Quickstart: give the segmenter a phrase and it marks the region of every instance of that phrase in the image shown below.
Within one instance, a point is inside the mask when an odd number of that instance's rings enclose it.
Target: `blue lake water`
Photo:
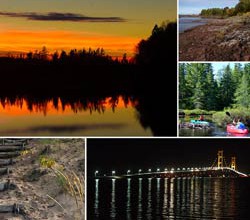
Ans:
[[[207,23],[207,19],[202,18],[198,17],[180,17],[179,20],[179,33],[181,33],[187,30],[197,26],[203,25]]]

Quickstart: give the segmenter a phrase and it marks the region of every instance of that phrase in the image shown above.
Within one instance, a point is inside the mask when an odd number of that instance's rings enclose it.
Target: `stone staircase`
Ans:
[[[10,173],[15,172],[13,169],[13,166],[16,162],[16,158],[21,155],[21,152],[26,149],[26,145],[27,145],[29,140],[27,139],[15,138],[3,138],[5,139],[0,139],[0,202],[0,219],[10,219],[6,216],[13,216],[17,217],[20,216],[20,218],[16,218],[14,219],[24,219],[26,218],[21,218],[25,214],[24,212],[24,208],[22,204],[12,203],[7,200],[7,201],[1,200],[2,196],[1,194],[5,193],[11,190],[18,190],[18,189],[13,181],[10,177]]]

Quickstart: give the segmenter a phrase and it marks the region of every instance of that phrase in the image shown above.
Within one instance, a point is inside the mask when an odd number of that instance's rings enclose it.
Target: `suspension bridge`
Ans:
[[[175,168],[161,170],[160,168],[156,169],[155,171],[151,169],[144,170],[140,169],[134,172],[128,170],[122,174],[117,174],[115,170],[113,170],[108,174],[101,174],[97,169],[94,174],[95,178],[110,178],[114,179],[127,178],[141,178],[145,177],[152,178],[158,178],[162,177],[163,178],[194,177],[229,177],[233,178],[244,177],[248,177],[250,176],[237,170],[236,160],[235,156],[231,157],[231,161],[229,165],[227,165],[224,155],[223,150],[218,150],[217,157],[212,166],[208,167],[194,167],[196,168],[191,167],[179,168],[175,169]]]

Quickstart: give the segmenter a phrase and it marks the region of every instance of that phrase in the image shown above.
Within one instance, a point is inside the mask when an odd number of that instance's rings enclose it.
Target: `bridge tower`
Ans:
[[[219,150],[217,154],[218,158],[217,159],[217,166],[218,168],[222,168],[223,166],[223,150]]]
[[[231,158],[231,168],[235,170],[236,170],[236,157],[235,156]]]

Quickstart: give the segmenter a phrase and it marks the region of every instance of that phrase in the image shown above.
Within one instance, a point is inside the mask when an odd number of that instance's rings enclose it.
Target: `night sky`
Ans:
[[[230,138],[223,139],[213,138],[175,138],[157,139],[151,138],[149,139],[88,139],[87,144],[87,167],[89,177],[96,169],[101,173],[105,173],[113,170],[117,170],[117,172],[124,172],[129,169],[134,170],[150,168],[156,170],[158,167],[162,169],[167,168],[211,166],[216,159],[218,150],[223,150],[226,161],[229,165],[232,156],[236,156],[236,160],[239,171],[247,173],[250,173],[250,139]]]

